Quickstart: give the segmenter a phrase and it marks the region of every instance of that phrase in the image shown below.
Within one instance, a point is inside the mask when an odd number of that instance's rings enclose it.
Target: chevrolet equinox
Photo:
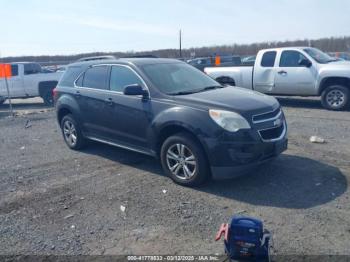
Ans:
[[[246,173],[261,164],[277,156],[287,148],[287,127],[285,118],[278,101],[274,98],[257,92],[236,87],[225,87],[190,65],[177,60],[148,58],[131,58],[127,59],[105,60],[80,62],[69,65],[58,85],[53,92],[59,124],[62,130],[63,137],[69,148],[76,150],[82,148],[87,140],[92,140],[153,156],[159,158],[165,173],[178,184],[189,186],[201,184],[211,177],[218,179],[234,177]]]

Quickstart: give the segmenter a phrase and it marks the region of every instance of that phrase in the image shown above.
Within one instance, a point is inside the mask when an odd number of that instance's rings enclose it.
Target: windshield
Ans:
[[[154,64],[146,65],[142,66],[143,71],[156,87],[162,92],[171,95],[178,95],[187,94],[204,91],[215,88],[221,88],[220,84],[197,69],[187,64],[179,62],[180,63],[174,63]]]
[[[315,60],[319,63],[327,63],[335,61],[337,61],[337,59],[333,58],[327,54],[318,49],[314,48],[306,48],[303,50]]]

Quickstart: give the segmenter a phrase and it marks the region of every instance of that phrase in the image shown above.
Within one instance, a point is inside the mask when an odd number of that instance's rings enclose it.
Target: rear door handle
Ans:
[[[114,102],[113,102],[112,98],[107,98],[106,100],[105,98],[105,103],[109,105],[109,106],[113,106]]]
[[[282,75],[286,75],[288,73],[286,71],[282,70],[283,71],[279,71],[278,74]]]

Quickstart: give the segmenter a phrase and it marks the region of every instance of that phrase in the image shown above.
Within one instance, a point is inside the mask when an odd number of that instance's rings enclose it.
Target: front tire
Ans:
[[[346,109],[349,105],[349,90],[348,88],[341,85],[333,85],[328,87],[322,92],[321,103],[322,101],[322,106],[327,109],[332,110],[338,111]]]
[[[69,115],[64,116],[61,122],[61,128],[64,139],[68,147],[74,150],[76,150],[80,149],[84,146],[85,142],[85,139],[78,124],[71,114],[67,114]]]
[[[175,182],[184,186],[196,186],[205,182],[209,177],[209,167],[203,150],[199,143],[190,135],[186,133],[180,133],[166,139],[161,148],[161,162],[164,172]]]

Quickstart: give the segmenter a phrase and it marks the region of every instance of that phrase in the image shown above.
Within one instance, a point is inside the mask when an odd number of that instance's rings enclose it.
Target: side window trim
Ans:
[[[77,87],[82,87],[82,84],[84,79],[85,71],[84,71],[80,73],[78,77],[74,82],[74,83],[76,86]],[[79,80],[81,83],[81,85],[76,84],[78,83]]]
[[[143,86],[142,87],[147,89],[148,93],[149,91],[149,90],[146,84],[140,75],[134,70],[130,67],[126,65],[119,64],[115,64],[110,66],[109,81],[109,91],[125,95],[120,91],[110,90],[110,85],[111,77],[112,67],[124,67],[128,69],[136,75],[136,77],[140,79],[142,83]]]
[[[111,69],[109,65],[101,64],[97,64],[99,65],[92,65],[87,68],[82,72],[80,73],[74,82],[74,88],[80,88],[96,90],[105,91],[110,91],[109,88],[110,70]],[[90,69],[94,67],[101,67],[103,66],[107,67],[107,72],[106,89],[90,88],[92,87],[83,86],[84,79],[85,77],[85,73]],[[77,83],[80,78],[81,76],[82,78],[82,82],[81,80],[82,86],[77,85]]]
[[[123,92],[114,91],[110,90],[110,85],[111,67],[114,66],[121,66],[126,67],[132,71],[141,81],[143,85],[143,89],[144,87],[147,91],[150,99],[151,97],[151,96],[148,85],[146,83],[139,73],[137,72],[131,67],[127,65],[121,64],[99,64],[95,65],[92,65],[85,69],[84,71],[79,74],[77,78],[74,82],[74,88],[80,88],[94,90],[102,91],[106,92],[111,92],[117,94],[124,95]],[[82,75],[84,75],[87,70],[93,67],[97,67],[95,66],[107,66],[109,67],[108,78],[108,89],[101,89],[91,88],[80,86],[77,85],[77,82]]]

